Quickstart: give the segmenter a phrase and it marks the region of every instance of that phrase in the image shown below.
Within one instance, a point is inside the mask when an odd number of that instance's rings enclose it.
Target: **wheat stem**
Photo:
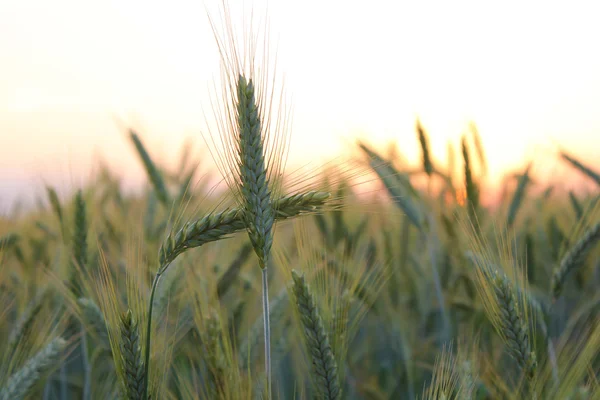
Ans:
[[[272,391],[271,390],[272,386],[271,373],[271,346],[270,348],[271,336],[270,316],[269,307],[268,282],[268,268],[262,268],[262,299],[264,330],[265,363],[265,373],[267,381],[267,387],[268,399],[270,399]]]
[[[152,285],[150,297],[149,302],[149,307],[147,319],[146,334],[146,343],[144,359],[144,367],[145,369],[143,379],[144,379],[143,386],[143,399],[147,399],[148,395],[148,383],[150,359],[151,337],[152,315],[154,304],[154,299],[157,287],[160,280],[161,276],[164,271],[159,271],[155,276]]]

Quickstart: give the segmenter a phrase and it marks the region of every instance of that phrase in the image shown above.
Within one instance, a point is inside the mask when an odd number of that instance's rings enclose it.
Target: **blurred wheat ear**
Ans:
[[[561,158],[585,175],[595,182],[600,187],[600,173],[599,173],[587,165],[578,160],[574,157],[562,150],[560,153]]]
[[[472,168],[472,162],[471,162],[469,149],[466,138],[464,136],[461,143],[464,163],[465,191],[466,189],[466,203],[468,214],[475,227],[479,227],[477,220],[479,205],[479,189],[475,181]]]
[[[586,231],[579,240],[571,248],[565,255],[561,261],[559,266],[554,270],[552,278],[552,294],[555,299],[561,294],[564,283],[568,275],[582,265],[588,253],[600,239],[600,221]]]
[[[143,144],[139,136],[134,130],[129,130],[130,139],[131,139],[141,159],[150,180],[155,190],[157,197],[163,206],[168,207],[171,200],[162,176]]]
[[[17,400],[24,399],[29,391],[37,382],[43,373],[47,372],[58,360],[62,352],[66,348],[67,342],[61,338],[56,338],[40,351],[26,362],[23,367],[10,377],[8,381],[0,391],[0,400]]]
[[[535,348],[535,335],[530,327],[532,319],[536,319],[538,312],[532,306],[532,301],[528,299],[528,289],[525,274],[512,253],[512,245],[510,239],[502,237],[497,239],[497,249],[493,249],[484,236],[478,234],[476,229],[471,223],[468,233],[475,269],[476,288],[483,302],[485,313],[510,354],[520,367],[521,375],[525,377],[525,382],[531,384],[536,376],[538,363]]]
[[[329,400],[341,399],[341,392],[339,381],[336,361],[331,347],[329,338],[320,314],[314,297],[306,281],[304,276],[293,270],[292,275],[294,283],[293,288],[296,298],[296,304],[304,330],[304,334],[306,339],[314,370],[314,375],[319,395]]]

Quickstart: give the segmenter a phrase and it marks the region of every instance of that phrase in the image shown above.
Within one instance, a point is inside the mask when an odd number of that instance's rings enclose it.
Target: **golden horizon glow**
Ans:
[[[508,172],[523,169],[529,161],[534,161],[534,173],[540,178],[561,180],[567,185],[583,181],[556,157],[556,143],[592,166],[598,167],[600,145],[600,53],[594,51],[600,32],[591,3],[506,2],[493,6],[474,1],[442,2],[406,2],[288,1],[269,2],[269,14],[273,43],[277,45],[278,67],[293,98],[294,120],[289,163],[294,166],[312,160],[319,162],[341,152],[351,150],[355,137],[365,138],[379,148],[396,139],[399,152],[415,166],[421,156],[414,126],[418,117],[430,136],[431,151],[440,165],[446,165],[447,142],[453,142],[458,168],[460,164],[459,142],[471,121],[476,123],[485,145],[492,185]],[[81,2],[73,0],[24,0],[2,5],[0,13],[0,47],[3,57],[0,79],[0,194],[0,205],[45,181],[68,187],[80,185],[101,158],[120,172],[126,182],[139,182],[145,176],[134,151],[115,121],[115,116],[137,125],[153,156],[167,165],[174,165],[179,151],[186,138],[193,137],[196,151],[204,156],[204,165],[213,164],[200,136],[206,125],[202,109],[209,109],[209,89],[219,74],[218,55],[203,3],[195,1],[154,2],[130,1]],[[264,13],[266,1],[253,1],[256,14]],[[235,19],[243,13],[237,2],[230,1]],[[219,1],[206,1],[208,9],[215,10]]]

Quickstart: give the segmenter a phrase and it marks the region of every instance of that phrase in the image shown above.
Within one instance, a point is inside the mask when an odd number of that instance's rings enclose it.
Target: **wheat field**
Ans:
[[[227,12],[211,21],[222,60],[222,82],[216,89],[213,111],[219,123],[203,135],[221,175],[211,177],[186,149],[174,169],[157,164],[140,131],[128,130],[132,151],[147,171],[147,184],[141,194],[126,191],[116,172],[105,166],[84,186],[62,196],[50,185],[36,206],[1,218],[0,228],[0,399],[375,399],[527,399],[588,400],[600,398],[600,171],[563,150],[555,158],[595,185],[585,193],[567,192],[534,179],[531,163],[505,181],[500,204],[485,203],[486,152],[479,134],[473,126],[450,165],[443,165],[431,155],[427,129],[417,120],[415,131],[423,161],[416,169],[365,141],[356,141],[356,156],[307,171],[287,171],[285,163],[289,148],[290,115],[282,94],[261,45],[268,37],[250,33],[243,43],[237,41]]]

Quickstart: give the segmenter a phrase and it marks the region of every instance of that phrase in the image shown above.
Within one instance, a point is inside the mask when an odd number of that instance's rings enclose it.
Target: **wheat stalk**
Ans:
[[[267,263],[269,258],[273,240],[273,228],[275,217],[267,171],[263,146],[264,134],[262,127],[262,117],[257,101],[266,100],[255,97],[255,90],[252,78],[248,79],[240,73],[237,85],[237,131],[239,135],[236,141],[239,160],[239,190],[242,196],[243,218],[244,224],[258,259],[262,274],[262,297],[264,328],[265,358],[265,371],[267,382],[268,398],[271,399],[270,324]]]
[[[261,333],[264,328],[261,319],[256,319],[250,328],[247,336],[240,347],[240,359],[242,364],[242,368],[245,369],[256,359],[257,353],[256,349],[259,343],[259,338]],[[275,296],[271,299],[269,307],[271,320],[273,321],[275,328],[279,325],[285,325],[287,319],[286,310],[287,301],[285,301],[288,295],[287,288],[284,288]]]

